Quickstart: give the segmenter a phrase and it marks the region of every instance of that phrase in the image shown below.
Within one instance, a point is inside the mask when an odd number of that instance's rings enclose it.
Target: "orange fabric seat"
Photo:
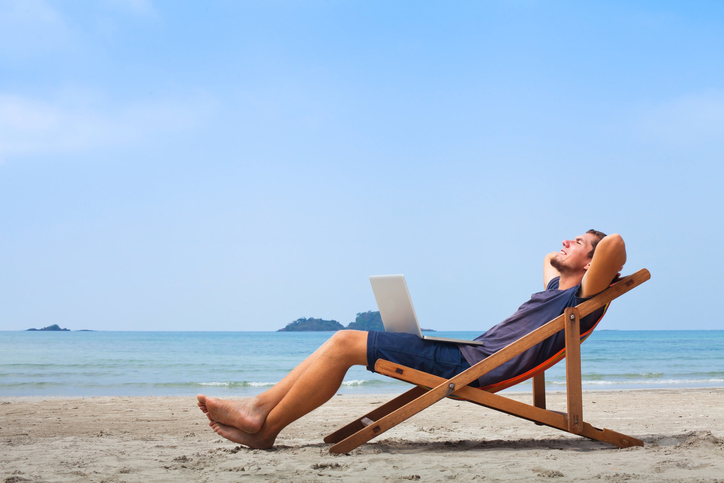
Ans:
[[[489,392],[494,393],[516,385],[529,379],[552,367],[565,358],[566,351],[565,346],[563,349],[547,360],[537,366],[522,374],[494,384],[479,388],[480,389]],[[604,305],[604,310],[602,314],[589,330],[579,336],[582,344],[591,334],[605,315],[611,303]]]

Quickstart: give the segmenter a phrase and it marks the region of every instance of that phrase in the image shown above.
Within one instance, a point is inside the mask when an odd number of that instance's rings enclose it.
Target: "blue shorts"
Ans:
[[[466,360],[456,344],[436,341],[426,341],[412,334],[369,331],[367,342],[367,369],[374,373],[374,365],[377,359],[383,359],[415,369],[449,379],[469,368],[470,364]],[[476,379],[469,386],[480,387]]]

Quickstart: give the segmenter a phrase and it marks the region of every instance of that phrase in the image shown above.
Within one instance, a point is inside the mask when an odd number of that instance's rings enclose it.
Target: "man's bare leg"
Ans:
[[[360,331],[340,331],[298,366],[273,388],[258,396],[244,401],[230,401],[198,395],[199,406],[209,417],[212,427],[217,433],[230,440],[256,448],[266,448],[271,447],[278,433],[288,424],[321,405],[334,395],[339,388],[348,369],[353,365],[366,365],[367,333]]]
[[[253,434],[260,429],[268,413],[278,404],[300,377],[333,340],[329,339],[321,346],[281,380],[270,389],[255,397],[240,401],[236,401],[214,398],[199,394],[197,398],[200,409],[206,414],[210,414],[212,419],[222,424],[240,429],[247,433]]]

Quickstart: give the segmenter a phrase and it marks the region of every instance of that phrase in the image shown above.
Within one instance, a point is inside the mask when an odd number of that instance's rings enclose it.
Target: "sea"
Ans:
[[[78,397],[101,396],[194,396],[198,393],[220,396],[249,396],[257,394],[272,386],[331,336],[333,332],[122,332],[88,331],[52,332],[0,331],[0,396]],[[598,330],[582,345],[582,377],[584,390],[612,390],[654,388],[676,389],[706,387],[724,387],[724,331],[632,331]],[[409,387],[404,383],[372,373],[361,367],[354,367],[348,373],[339,392],[343,394],[373,394],[399,392]],[[565,390],[565,363],[561,363],[546,372],[547,390]],[[435,332],[436,336],[471,339],[479,334],[474,332]],[[507,391],[531,391],[529,381]]]

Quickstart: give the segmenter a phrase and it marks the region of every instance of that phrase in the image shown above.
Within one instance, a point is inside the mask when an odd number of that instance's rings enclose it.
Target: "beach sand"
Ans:
[[[41,398],[0,397],[0,481],[95,482],[208,481],[452,481],[724,481],[724,388],[709,389],[604,391],[584,393],[584,417],[589,423],[644,439],[644,448],[619,449],[541,426],[468,403],[444,400],[347,455],[330,455],[322,437],[383,402],[393,395],[336,396],[326,405],[288,427],[278,438],[275,450],[251,450],[219,438],[207,425],[204,415],[195,407],[195,398],[159,397]],[[548,408],[565,411],[565,394],[548,394]],[[527,402],[532,396],[520,393],[511,396]]]

